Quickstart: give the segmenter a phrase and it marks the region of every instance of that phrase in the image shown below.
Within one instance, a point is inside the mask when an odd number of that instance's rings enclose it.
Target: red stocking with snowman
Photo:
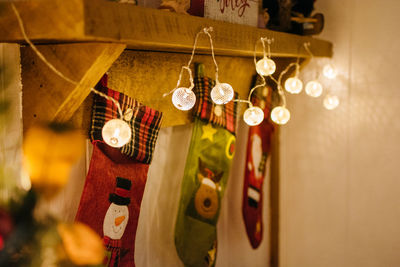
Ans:
[[[128,206],[130,203],[130,199],[129,195],[131,186],[131,181],[127,179],[120,177],[116,177],[116,188],[114,193],[110,194],[109,199],[110,203],[111,203],[106,213],[103,224],[104,244],[108,252],[108,255],[105,264],[108,266],[118,266],[121,255],[122,244],[121,239],[125,231],[125,229],[129,220],[129,213]]]
[[[76,220],[86,224],[96,231],[99,235],[103,236],[104,244],[108,252],[104,263],[110,267],[116,267],[135,266],[134,260],[135,240],[142,199],[146,183],[148,170],[154,148],[160,127],[162,114],[155,110],[141,104],[129,97],[107,87],[107,76],[104,76],[95,88],[118,101],[124,114],[131,113],[130,119],[126,121],[132,129],[132,137],[130,142],[121,148],[113,148],[103,142],[101,131],[104,124],[111,119],[118,118],[118,112],[113,102],[96,95],[94,99],[92,118],[92,125],[90,135],[93,145],[93,153],[77,213]]]

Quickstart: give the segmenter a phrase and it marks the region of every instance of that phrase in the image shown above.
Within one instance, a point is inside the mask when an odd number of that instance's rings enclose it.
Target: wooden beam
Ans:
[[[271,48],[272,55],[282,57],[293,57],[298,54],[302,57],[309,56],[302,46],[304,42],[311,42],[310,48],[315,56],[332,57],[332,43],[314,38],[279,32],[242,25],[213,20],[205,18],[179,14],[110,1],[100,0],[28,0],[19,2],[14,2],[21,14],[29,37],[36,42],[52,43],[101,41],[126,43],[130,49],[160,51],[187,52],[191,51],[195,34],[204,27],[213,27],[213,34],[216,53],[220,55],[240,56],[253,57],[254,44],[261,37],[275,38]],[[0,41],[7,42],[24,42],[9,2],[0,4]],[[207,54],[210,52],[208,39],[203,36],[199,40],[198,52]]]
[[[102,76],[123,51],[126,46],[124,44],[106,43],[83,43],[79,44],[45,45],[37,46],[49,62],[50,62],[62,73],[69,78],[79,83],[76,86],[66,81],[50,70],[46,64],[40,60],[30,47],[21,47],[22,80],[23,88],[23,114],[24,130],[36,122],[45,121],[57,121],[61,122],[69,120],[90,92],[90,88],[94,86]]]
[[[26,32],[30,39],[46,43],[50,42],[54,43],[57,40],[83,40],[85,36],[84,6],[81,0],[56,1],[48,0],[35,0],[31,1],[12,1],[19,12],[23,21]],[[11,7],[11,1],[0,2],[0,41],[5,42],[23,42],[23,37],[20,30],[16,16]]]

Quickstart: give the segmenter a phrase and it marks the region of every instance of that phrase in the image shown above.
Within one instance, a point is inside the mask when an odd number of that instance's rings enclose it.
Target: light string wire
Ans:
[[[262,37],[256,41],[255,46],[253,53],[253,59],[255,67],[257,66],[257,58],[256,56],[258,43],[261,42],[263,47],[263,57],[266,58],[270,58],[271,57],[271,53],[270,44],[275,40],[272,38]],[[266,81],[264,76],[259,74],[258,74],[261,78],[262,79],[262,83],[258,85],[257,85],[250,89],[247,100],[239,99],[232,100],[235,102],[244,103],[250,104],[249,105],[249,107],[253,107],[253,105],[251,101],[251,97],[255,90],[259,88],[267,86],[266,85]],[[265,42],[267,42],[267,48],[266,50]],[[273,78],[270,74],[269,76]]]
[[[311,58],[312,60],[314,56],[310,49],[311,43],[309,42],[305,42],[303,45],[305,49],[309,54]]]
[[[191,65],[195,55],[195,53],[197,46],[198,39],[201,34],[204,34],[208,36],[210,43],[211,54],[215,68],[215,76],[216,84],[219,84],[219,68],[215,57],[213,41],[212,37],[210,33],[210,32],[214,31],[212,27],[204,27],[203,29],[196,34],[191,54],[191,56],[187,64],[188,65],[182,66],[178,79],[176,87],[169,92],[163,94],[163,97],[165,97],[177,90],[180,85],[182,79],[183,71],[186,70],[188,71],[189,75],[190,82],[191,84],[189,88],[191,91],[194,87],[194,84],[192,72],[190,68],[190,64]]]
[[[306,42],[303,44],[304,48],[310,56],[310,60],[311,60],[315,57],[314,56],[310,49],[311,44],[310,42]],[[315,79],[319,79],[318,78],[320,74],[318,70],[317,70],[315,74]]]
[[[286,97],[284,93],[284,91],[282,87],[282,79],[284,75],[288,72],[290,68],[294,66],[296,67],[295,71],[295,77],[297,77],[299,73],[300,66],[299,61],[300,63],[300,57],[298,56],[295,62],[290,63],[280,74],[277,81],[271,74],[270,76],[271,80],[273,80],[276,84],[278,88],[278,93],[280,94],[282,102],[282,106],[285,107],[286,107]],[[302,44],[305,49],[305,50],[310,54],[311,60],[314,56],[310,50],[309,48],[310,46],[310,42],[306,42]]]
[[[79,84],[79,83],[67,77],[57,69],[54,65],[49,62],[46,58],[37,48],[31,41],[27,35],[25,29],[22,19],[19,12],[15,6],[14,3],[11,3],[11,6],[16,16],[20,29],[25,41],[27,42],[32,49],[37,55],[53,72],[66,81],[76,86]],[[108,100],[111,100],[117,108],[120,118],[123,119],[123,115],[121,107],[118,101],[115,99],[93,88],[89,89],[94,93],[99,95]]]
[[[196,35],[190,59],[187,65],[182,67],[176,87],[168,93],[164,94],[164,97],[174,92],[179,87],[184,70],[188,71],[190,78],[191,85],[189,89],[193,89],[194,85],[192,73],[190,66],[194,58],[195,52],[200,34],[206,34],[209,38],[212,57],[216,71],[215,78],[217,85],[219,82],[218,78],[219,70],[215,57],[213,42],[210,32],[214,31],[212,27],[206,27],[199,31]],[[30,40],[26,33],[22,19],[19,12],[13,3],[10,4],[15,14],[22,34],[25,40],[37,55],[53,72],[66,81],[76,86],[79,83],[67,77],[62,73],[53,65],[52,65]],[[280,73],[278,80],[277,80],[271,75],[267,75],[278,85],[278,92],[281,97],[283,106],[286,107],[286,99],[281,84],[281,80],[283,76],[292,66],[296,66],[296,76],[298,75],[299,63],[299,58],[298,56],[296,63],[290,63],[285,70]],[[272,38],[261,38],[255,43],[254,56],[254,63],[256,66],[256,58],[257,44],[261,41],[263,48],[263,56],[271,58],[270,44],[275,40]],[[90,88],[91,91],[114,103],[118,110],[119,116],[123,119],[123,115],[121,107],[118,101],[111,97],[93,88]],[[247,100],[238,99],[232,100],[236,102],[248,103],[252,108],[251,97],[255,90],[266,85],[266,81],[264,76],[260,75],[262,79],[263,83],[255,86],[250,90]],[[310,55],[312,59],[314,56],[309,48],[310,44],[309,42],[303,44],[305,49]],[[266,50],[265,41],[267,42],[267,48]]]

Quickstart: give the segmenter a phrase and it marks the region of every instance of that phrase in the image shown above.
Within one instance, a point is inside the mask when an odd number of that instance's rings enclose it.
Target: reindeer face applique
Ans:
[[[216,214],[218,210],[219,206],[219,197],[218,193],[219,187],[219,183],[223,175],[223,171],[216,173],[206,167],[199,157],[199,170],[197,176],[200,183],[200,187],[195,194],[194,202],[196,211],[201,216],[206,219],[212,219]]]

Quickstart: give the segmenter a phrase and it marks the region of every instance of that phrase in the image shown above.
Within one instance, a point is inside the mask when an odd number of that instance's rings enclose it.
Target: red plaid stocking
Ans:
[[[94,147],[89,169],[76,218],[76,220],[85,223],[94,229],[98,234],[104,238],[104,242],[108,251],[107,266],[113,267],[124,266],[134,266],[134,253],[135,239],[142,198],[147,178],[148,170],[161,122],[161,113],[143,105],[123,94],[107,88],[107,76],[105,76],[95,88],[119,101],[124,114],[129,108],[133,114],[128,123],[132,129],[132,141],[119,149],[110,147],[103,142],[101,135],[102,126],[109,120],[117,117],[117,109],[112,102],[96,95],[95,97],[92,118],[92,128],[90,134]]]

